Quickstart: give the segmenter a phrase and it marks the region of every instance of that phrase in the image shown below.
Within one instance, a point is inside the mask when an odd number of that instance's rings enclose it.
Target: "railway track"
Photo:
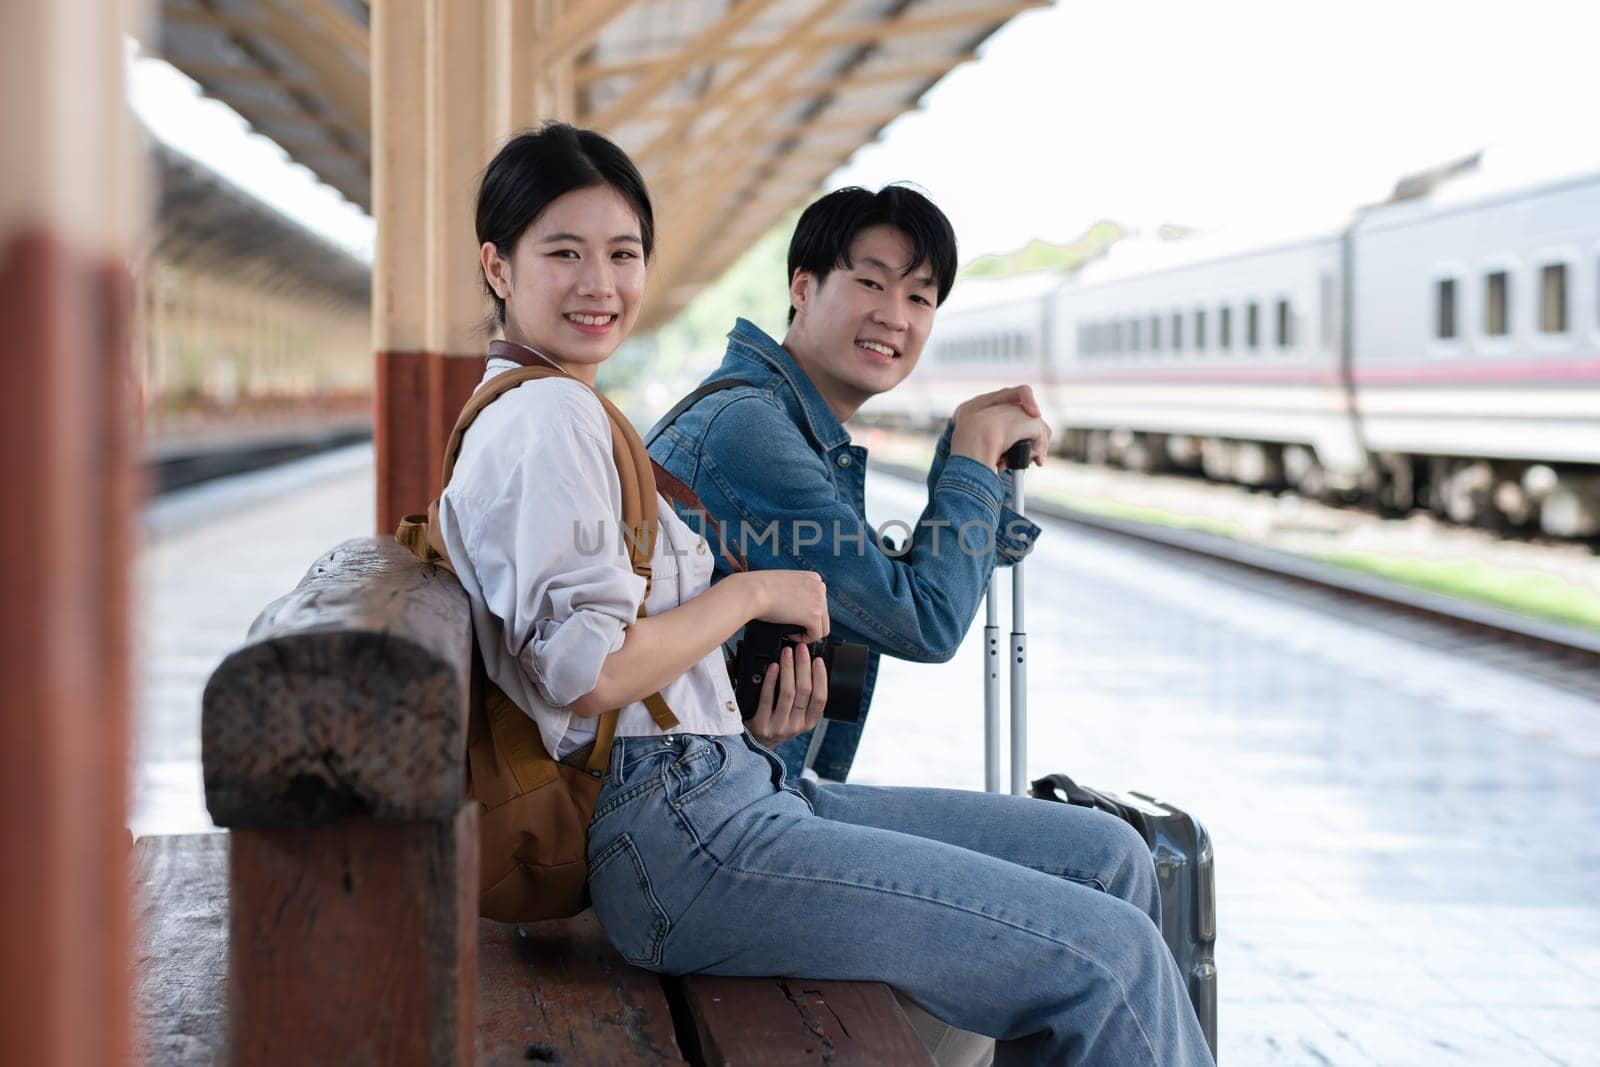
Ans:
[[[1442,595],[1217,534],[1095,514],[1031,494],[1027,505],[1030,516],[1053,519],[1098,537],[1139,545],[1153,552],[1183,559],[1188,565],[1207,567],[1234,582],[1245,582],[1258,591],[1336,614],[1350,622],[1483,662],[1491,662],[1600,701],[1600,633],[1536,619],[1487,605]],[[927,471],[909,465],[873,459],[872,468],[921,484]]]

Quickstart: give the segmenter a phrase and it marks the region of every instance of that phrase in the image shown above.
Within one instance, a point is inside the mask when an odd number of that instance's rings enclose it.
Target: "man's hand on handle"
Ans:
[[[967,456],[994,470],[1003,470],[1003,457],[1010,447],[1022,439],[1030,442],[1032,462],[1041,466],[1049,449],[1051,429],[1044,419],[1030,386],[1020,385],[972,397],[958,407],[953,417],[954,427],[950,454]]]

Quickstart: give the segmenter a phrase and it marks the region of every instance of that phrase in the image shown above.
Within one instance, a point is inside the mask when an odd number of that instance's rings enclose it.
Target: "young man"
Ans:
[[[975,615],[994,566],[1019,560],[1040,531],[1002,504],[1001,457],[1015,441],[1030,439],[1036,463],[1047,453],[1050,433],[1027,386],[976,396],[961,404],[938,444],[927,478],[928,504],[904,544],[881,546],[865,517],[866,450],[853,444],[843,424],[872,396],[894,388],[914,370],[941,302],[952,288],[958,255],[953,230],[941,210],[912,188],[890,185],[875,193],[859,188],[840,189],[811,204],[801,216],[789,248],[790,322],[781,344],[741,318],[730,334],[726,357],[707,382],[734,379],[748,383],[706,395],[661,429],[648,446],[655,459],[696,493],[734,551],[743,551],[751,568],[814,569],[826,581],[833,637],[870,647],[860,723],[830,722],[811,769],[826,780],[845,781],[860,738],[882,653],[918,662],[942,662],[953,656]],[[805,732],[777,748],[792,775],[799,776],[811,736]],[[805,709],[810,671],[797,662],[795,706]]]

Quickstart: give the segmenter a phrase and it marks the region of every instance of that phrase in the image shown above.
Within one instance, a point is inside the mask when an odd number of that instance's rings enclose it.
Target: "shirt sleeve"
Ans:
[[[551,706],[565,707],[593,690],[606,657],[622,646],[626,628],[635,621],[646,582],[631,570],[622,535],[620,480],[612,458],[609,423],[597,402],[560,383],[540,383],[534,399],[525,385],[504,398],[516,399],[488,429],[500,437],[490,447],[516,450],[499,491],[481,502],[468,491],[445,495],[488,610],[500,621],[506,651],[516,658]]]

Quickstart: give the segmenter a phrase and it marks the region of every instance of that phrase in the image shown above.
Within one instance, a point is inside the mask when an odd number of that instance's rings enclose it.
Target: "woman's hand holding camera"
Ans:
[[[757,712],[745,724],[756,739],[769,748],[815,728],[821,719],[828,700],[827,674],[822,659],[811,657],[806,645],[786,643],[778,662],[769,665],[763,682]]]
[[[770,747],[814,728],[821,719],[828,697],[827,674],[822,660],[812,658],[805,644],[823,640],[830,631],[826,586],[818,572],[802,570],[758,570],[736,576],[746,580],[753,591],[751,618],[804,628],[804,634],[795,636],[800,643],[786,644],[779,661],[768,666],[756,712],[746,725],[759,742]]]

